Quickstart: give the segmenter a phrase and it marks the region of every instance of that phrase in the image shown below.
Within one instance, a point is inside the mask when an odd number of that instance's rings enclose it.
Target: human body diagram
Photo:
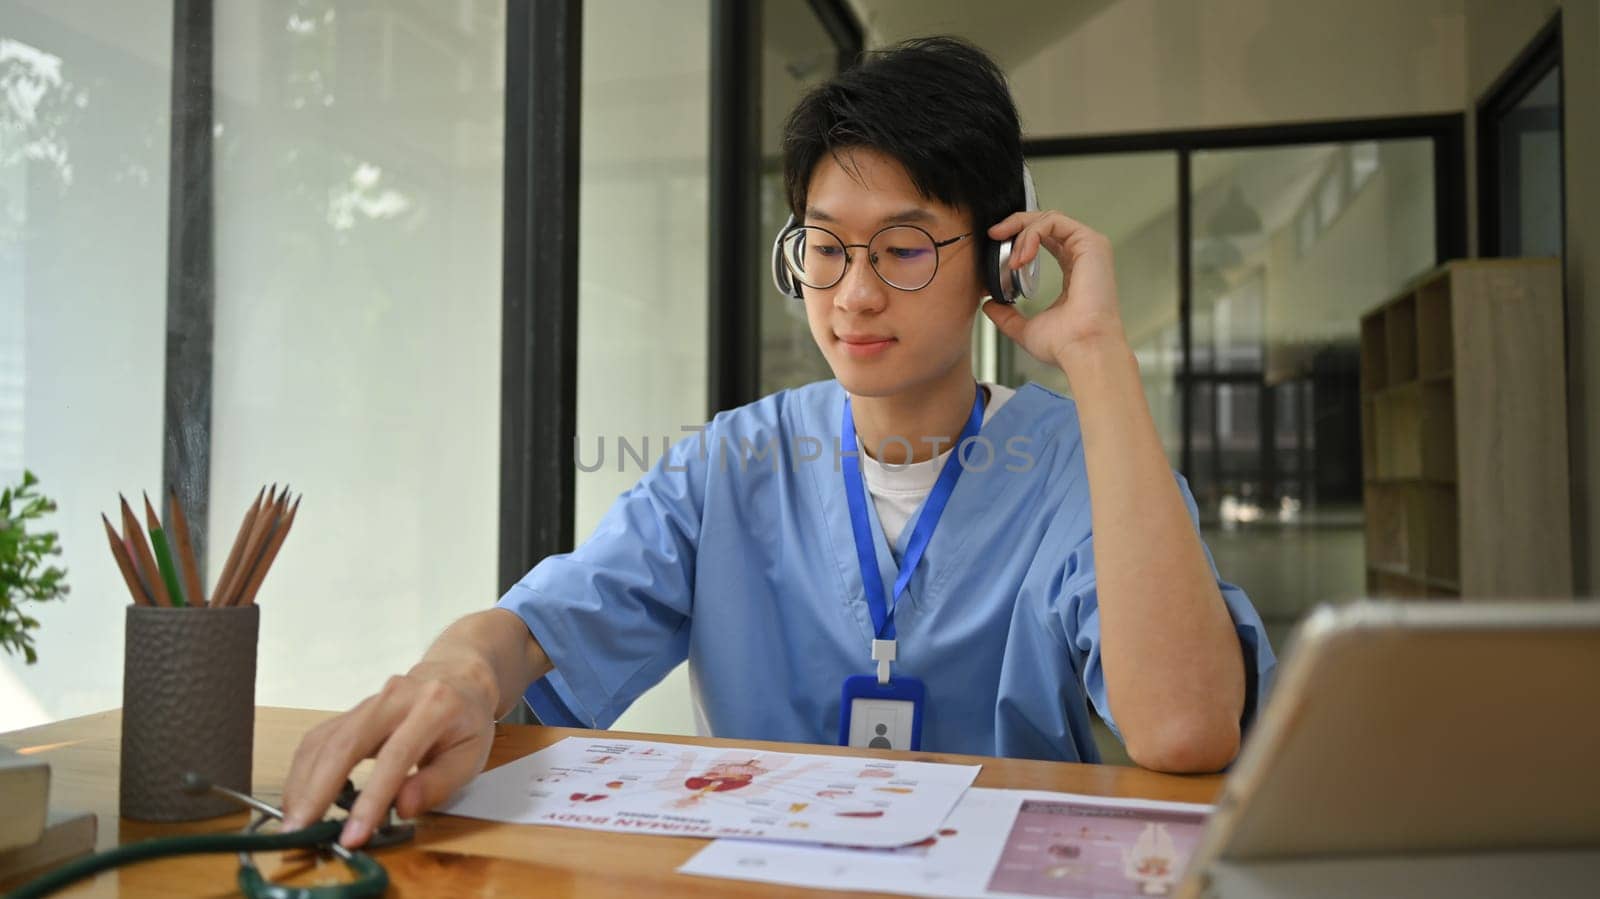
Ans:
[[[523,792],[542,820],[586,826],[665,830],[672,827],[691,835],[696,827],[715,830],[715,835],[778,836],[788,839],[850,843],[879,846],[902,845],[926,838],[970,783],[974,772],[962,766],[632,741],[592,742],[561,746],[544,764],[527,766]],[[893,843],[890,834],[905,833],[907,838]]]

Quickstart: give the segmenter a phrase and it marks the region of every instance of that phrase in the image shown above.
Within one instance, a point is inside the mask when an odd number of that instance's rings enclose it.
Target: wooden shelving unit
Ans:
[[[1379,596],[1513,598],[1571,596],[1572,578],[1564,358],[1564,325],[1559,264],[1554,260],[1501,259],[1452,261],[1417,280],[1409,289],[1364,315],[1361,322],[1361,414],[1368,593]]]

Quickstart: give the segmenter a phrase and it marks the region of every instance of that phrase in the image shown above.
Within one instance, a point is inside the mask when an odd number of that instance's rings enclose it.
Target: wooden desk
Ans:
[[[702,847],[706,840],[497,823],[431,814],[419,822],[415,841],[375,853],[391,874],[391,896],[438,897],[500,895],[611,897],[702,897],[750,895],[817,896],[820,892],[679,875],[674,870]],[[236,830],[248,822],[244,814],[181,825],[142,823],[117,817],[120,711],[112,711],[0,735],[0,744],[50,761],[52,807],[91,810],[99,816],[99,848],[172,833]],[[1038,762],[925,753],[857,750],[805,744],[765,743],[607,732],[609,736],[717,746],[744,746],[805,753],[872,755],[905,759],[983,764],[976,785],[1205,803],[1215,800],[1221,777],[1174,777],[1132,768]],[[61,895],[111,897],[235,895],[236,858],[228,854],[157,860],[106,873]],[[294,747],[309,728],[334,713],[265,707],[257,709],[254,757],[254,794],[277,805]],[[499,725],[487,765],[496,767],[570,736],[596,733],[560,728]],[[343,865],[295,856],[263,855],[258,861],[271,877],[306,884],[345,879]]]

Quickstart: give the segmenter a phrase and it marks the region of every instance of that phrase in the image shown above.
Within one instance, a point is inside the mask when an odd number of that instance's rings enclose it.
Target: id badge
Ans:
[[[919,678],[898,675],[887,683],[881,683],[874,675],[857,675],[846,678],[842,691],[839,744],[856,748],[874,748],[904,750],[919,750],[925,700],[925,686]]]

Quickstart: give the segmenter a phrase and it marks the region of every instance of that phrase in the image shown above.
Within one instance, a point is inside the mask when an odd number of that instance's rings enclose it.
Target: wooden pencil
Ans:
[[[211,597],[211,605],[222,606],[226,604],[226,588],[230,579],[238,566],[254,520],[262,504],[267,489],[264,484],[254,501],[245,513],[226,561],[215,583]]]
[[[282,520],[281,524],[275,528],[238,601],[237,605],[251,605],[292,526],[302,497],[296,497],[292,506]]]
[[[258,518],[255,532],[242,560],[235,589],[230,598],[230,605],[241,605],[248,583],[259,566],[274,533],[279,529],[286,514],[289,494],[286,486],[277,495],[276,501],[264,507],[262,516]]]
[[[236,605],[250,571],[265,542],[267,534],[281,513],[280,508],[281,498],[276,496],[277,488],[273,485],[264,503],[257,513],[251,525],[250,532],[238,564],[230,574],[226,595],[218,594],[224,605],[231,606]]]
[[[181,570],[186,594],[190,604],[199,607],[205,607],[207,603],[185,515],[175,490],[169,490],[170,527],[168,536],[174,544]]]
[[[153,605],[151,599],[146,595],[131,557],[128,553],[126,547],[107,517],[102,513],[102,518],[114,558],[135,604],[144,605]]]
[[[157,566],[143,532],[131,508],[125,498],[119,494],[125,535],[133,547],[133,557],[137,562],[142,578],[151,591],[157,605],[167,607],[173,605],[159,574]]]
[[[254,532],[240,566],[234,591],[230,598],[230,605],[240,605],[247,584],[270,540],[272,534],[279,526],[287,510],[288,494],[286,486],[277,490],[276,499],[264,506],[262,515],[258,517]],[[269,499],[272,494],[269,490]]]
[[[147,580],[139,570],[136,553],[134,549],[132,540],[124,536],[122,540],[124,551],[133,563],[134,571],[149,604],[154,605],[153,591],[149,586]]]

